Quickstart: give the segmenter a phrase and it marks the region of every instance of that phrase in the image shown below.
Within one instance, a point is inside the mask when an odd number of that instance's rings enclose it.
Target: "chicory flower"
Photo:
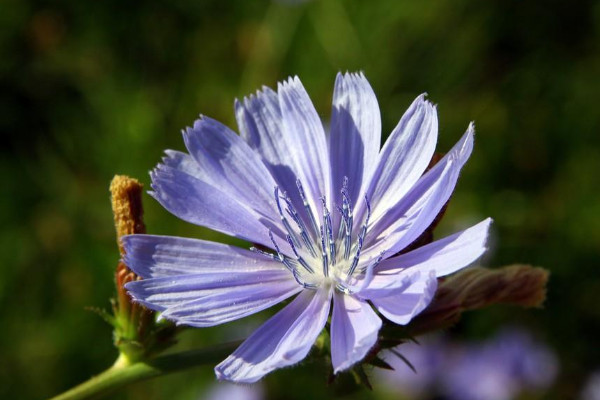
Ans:
[[[532,335],[522,329],[514,328],[506,328],[487,342],[456,348],[453,354],[448,354],[444,371],[440,376],[444,391],[449,399],[472,400],[507,400],[516,398],[522,392],[542,393],[550,387],[556,377],[559,368],[556,356],[545,344],[536,341]]]
[[[493,337],[483,342],[456,342],[443,337],[430,337],[419,338],[420,345],[410,341],[384,353],[384,360],[396,370],[378,370],[379,383],[393,393],[400,393],[411,399],[421,399],[440,398],[456,400],[505,400],[516,399],[524,393],[535,394],[537,398],[551,387],[557,375],[559,364],[555,353],[542,342],[535,340],[531,333],[519,327],[505,327]],[[405,360],[408,360],[415,370],[408,367]]]
[[[202,117],[182,133],[188,153],[167,150],[162,163],[151,173],[153,196],[170,212],[182,219],[256,244],[248,250],[215,242],[167,236],[134,235],[124,238],[126,264],[144,279],[126,285],[134,299],[179,324],[200,327],[215,326],[253,314],[295,296],[293,300],[259,328],[238,349],[214,369],[218,378],[237,382],[255,382],[273,370],[295,364],[305,358],[330,317],[331,356],[334,372],[346,370],[365,357],[377,340],[383,317],[394,323],[406,324],[429,304],[437,288],[437,278],[452,273],[474,262],[484,251],[490,218],[461,232],[410,251],[402,252],[432,224],[452,193],[463,165],[472,152],[474,127],[472,123],[457,144],[434,166],[426,171],[435,150],[438,126],[436,108],[421,95],[412,103],[380,151],[381,123],[376,96],[363,74],[337,74],[330,127],[327,134],[311,101],[297,76],[279,84],[277,92],[266,88],[234,104],[240,135],[213,119]]]

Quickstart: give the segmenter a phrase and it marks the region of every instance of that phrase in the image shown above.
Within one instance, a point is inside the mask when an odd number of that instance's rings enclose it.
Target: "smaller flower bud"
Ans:
[[[113,303],[114,320],[113,318],[115,345],[124,356],[130,361],[138,360],[160,351],[173,343],[174,326],[166,321],[157,323],[154,312],[133,301],[124,288],[125,283],[141,279],[120,260],[115,272],[117,294],[117,298]],[[120,239],[124,235],[145,233],[145,226],[143,220],[143,210],[141,197],[143,185],[136,180],[125,176],[116,175],[113,179],[110,186],[112,205],[120,255],[124,256],[125,252]]]
[[[413,320],[406,328],[405,333],[412,337],[425,333],[445,328],[457,322],[464,311],[475,310],[495,304],[507,304],[525,307],[541,307],[546,297],[546,287],[550,272],[542,268],[525,265],[516,264],[497,269],[489,269],[478,267],[469,268],[439,282],[439,286],[434,299],[427,309]]]

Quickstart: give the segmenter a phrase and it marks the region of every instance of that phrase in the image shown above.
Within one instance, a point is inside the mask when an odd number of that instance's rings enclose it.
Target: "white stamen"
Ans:
[[[308,202],[300,180],[296,181],[299,194],[308,216],[313,232],[308,231],[303,218],[298,213],[287,193],[280,194],[279,186],[274,188],[274,192],[277,209],[286,233],[285,238],[295,257],[289,257],[283,254],[272,231],[269,231],[269,237],[273,245],[274,253],[267,252],[251,246],[251,251],[282,263],[292,273],[295,280],[305,289],[316,289],[323,285],[334,284],[337,290],[349,294],[362,290],[349,284],[357,279],[362,279],[362,287],[370,282],[374,269],[383,258],[383,253],[373,262],[366,266],[358,268],[371,214],[371,207],[368,199],[365,194],[366,216],[360,230],[356,236],[356,244],[352,247],[353,213],[348,188],[348,180],[345,176],[341,192],[341,205],[334,205],[341,215],[340,225],[337,239],[333,234],[333,228],[332,217],[329,211],[325,197],[320,198],[322,204],[321,225],[317,225],[317,219]],[[338,247],[344,245],[344,257],[339,259],[337,255]],[[290,225],[288,217],[292,218],[295,223],[295,228]],[[281,205],[281,200],[285,200],[285,208]],[[308,279],[307,273],[315,278]],[[315,268],[318,263],[322,264],[319,268]],[[320,255],[316,246],[320,247]],[[352,251],[354,256],[349,257]]]

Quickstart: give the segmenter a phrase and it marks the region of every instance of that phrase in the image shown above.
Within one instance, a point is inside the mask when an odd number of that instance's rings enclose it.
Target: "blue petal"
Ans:
[[[402,325],[406,325],[413,317],[417,315],[427,307],[433,298],[437,289],[437,280],[433,270],[428,276],[418,280],[405,290],[398,294],[380,298],[372,298],[371,301],[381,314],[392,322]]]
[[[435,150],[438,126],[437,113],[435,107],[421,95],[415,99],[392,132],[381,151],[379,162],[366,191],[373,210],[372,217],[373,222],[378,221],[390,207],[396,204],[410,189],[423,173],[428,165]],[[364,202],[357,212],[358,219],[362,216],[361,212],[364,212]]]
[[[488,218],[483,221],[467,229],[426,245],[404,254],[387,259],[380,263],[372,282],[375,286],[380,279],[393,279],[393,275],[403,272],[407,273],[417,270],[426,275],[434,269],[438,278],[455,272],[473,263],[486,251],[486,243],[492,219]]]
[[[257,381],[270,372],[276,369],[292,365],[304,359],[310,350],[314,342],[324,327],[328,317],[330,305],[331,288],[323,287],[317,291],[305,290],[298,297],[282,310],[266,322],[258,329],[232,354],[214,368],[218,379],[244,383],[251,383]]]
[[[274,201],[273,188],[276,184],[270,173],[256,152],[252,149],[236,134],[224,125],[215,120],[203,117],[194,123],[193,128],[188,128],[184,133],[183,137],[190,154],[196,161],[201,175],[196,177],[263,215],[275,221],[279,220]]]
[[[309,202],[314,212],[321,209],[320,197],[326,196],[331,210],[330,181],[330,166],[325,135],[321,121],[309,97],[299,79],[295,77],[278,85],[279,102],[283,119],[284,134],[283,139],[286,145],[286,151],[294,170],[304,187]]]
[[[411,243],[431,224],[451,195],[456,185],[460,171],[472,152],[474,127],[472,123],[465,134],[449,153],[430,170],[420,178],[407,194],[395,205],[388,210],[369,230],[366,243],[365,258],[374,257],[382,251],[389,255],[393,255],[403,249]]]
[[[272,246],[268,233],[269,229],[281,237],[285,237],[278,223],[272,221],[259,214],[251,208],[211,185],[192,176],[187,173],[167,165],[159,165],[151,174],[153,192],[149,193],[154,197],[169,211],[181,219],[199,225],[253,242],[262,244],[268,247]]]
[[[242,139],[253,149],[259,153],[267,166],[288,165],[287,151],[284,141],[283,121],[277,93],[267,87],[263,87],[263,91],[259,91],[255,94],[245,98],[241,101],[235,101],[235,112],[236,118]]]
[[[382,322],[368,303],[356,299],[348,295],[336,291],[334,298],[334,305],[331,323],[331,354],[334,373],[347,369],[364,358],[368,351],[375,345]]]
[[[262,90],[235,103],[235,109],[236,117],[241,136],[261,157],[264,163],[279,186],[281,193],[286,193],[297,212],[307,226],[310,220],[304,209],[303,202],[298,191],[296,182],[299,176],[299,168],[290,155],[291,150],[285,139],[288,134],[285,130],[278,94],[266,86]]]
[[[186,153],[174,150],[165,150],[166,156],[162,158],[162,163],[166,166],[179,170],[188,174],[198,179],[202,180],[203,173],[198,164],[193,157]]]
[[[268,258],[238,247],[220,243],[196,239],[167,236],[137,234],[125,236],[121,239],[125,250],[124,262],[127,266],[144,279],[220,271],[226,271],[230,273],[262,271],[275,271],[284,269],[280,262]]]
[[[402,293],[412,285],[422,279],[423,274],[417,269],[409,269],[404,271],[393,271],[389,273],[378,271],[367,284],[365,288],[361,288],[357,295],[361,299],[369,300],[375,298],[382,298]]]
[[[340,190],[344,177],[348,177],[348,190],[352,204],[356,204],[358,198],[364,191],[364,186],[369,180],[376,166],[379,155],[381,136],[381,121],[378,103],[375,94],[363,74],[343,74],[338,73],[335,84],[329,140],[329,147],[332,170],[333,200],[335,204],[342,204]]]
[[[122,239],[126,254],[123,260],[132,270],[146,279],[129,283],[126,287],[135,300],[157,311],[164,311],[163,316],[181,323],[197,326],[209,326],[233,320],[259,311],[278,303],[298,292],[301,288],[287,269],[280,263],[247,250],[219,243],[200,240],[165,236],[143,235],[129,235]]]
[[[265,309],[280,302],[302,290],[287,270],[265,270],[258,272],[209,271],[202,273],[170,276],[133,281],[126,284],[126,288],[135,300],[152,309],[162,312],[162,317],[184,324],[199,327],[213,326],[241,318]]]

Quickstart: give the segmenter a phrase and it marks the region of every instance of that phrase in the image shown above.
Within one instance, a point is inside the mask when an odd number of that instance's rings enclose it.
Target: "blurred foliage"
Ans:
[[[488,336],[508,320],[525,325],[556,348],[562,364],[558,382],[547,398],[574,398],[589,371],[600,366],[598,294],[600,290],[600,135],[600,2],[589,0],[398,1],[318,0],[307,2],[189,0],[149,1],[2,0],[0,16],[0,130],[3,140],[0,175],[3,186],[0,202],[0,303],[3,328],[0,332],[0,398],[31,399],[53,395],[104,369],[114,361],[110,327],[84,308],[91,306],[109,307],[108,298],[114,295],[113,271],[118,259],[107,187],[114,174],[127,174],[149,184],[148,173],[166,148],[184,149],[179,131],[202,113],[234,126],[233,99],[294,74],[300,76],[324,120],[328,120],[335,72],[363,70],[379,97],[385,133],[389,133],[413,98],[425,90],[439,107],[440,125],[439,150],[448,150],[473,119],[477,123],[476,149],[464,172],[438,237],[491,215],[494,219],[492,248],[482,263],[492,266],[520,262],[545,266],[552,272],[546,309],[535,311],[501,307],[469,314],[450,333],[468,338]],[[309,365],[277,372],[264,381],[272,399],[321,399],[350,390],[340,383],[326,387],[327,367]],[[211,369],[200,369],[135,385],[114,398],[199,398],[213,375]],[[222,236],[177,220],[146,196],[146,221],[149,232],[224,240]],[[223,327],[188,331],[181,337],[181,349],[239,337],[265,318],[264,314]],[[378,392],[362,391],[356,396],[378,398]]]

